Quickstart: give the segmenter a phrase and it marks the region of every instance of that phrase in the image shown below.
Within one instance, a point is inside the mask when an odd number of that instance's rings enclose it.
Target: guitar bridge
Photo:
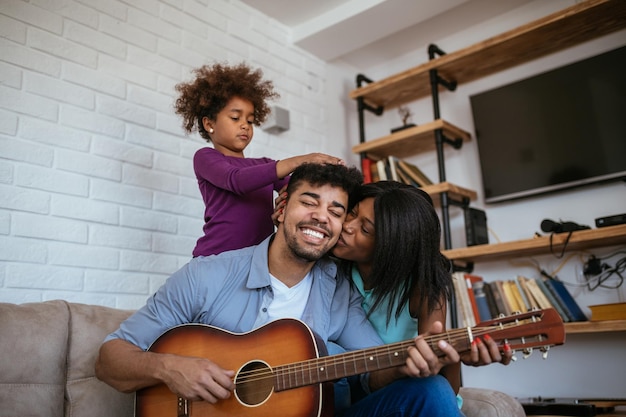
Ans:
[[[178,397],[178,401],[177,402],[178,408],[177,417],[189,417],[189,402],[188,400],[181,397]]]

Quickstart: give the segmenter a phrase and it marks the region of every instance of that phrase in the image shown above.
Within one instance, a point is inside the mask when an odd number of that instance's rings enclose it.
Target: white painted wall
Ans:
[[[569,335],[566,345],[553,349],[545,362],[538,352],[525,360],[518,354],[519,360],[506,368],[500,365],[478,368],[464,367],[463,376],[465,386],[499,389],[517,397],[549,396],[626,398],[626,332],[607,334]],[[622,182],[593,186],[509,202],[489,205],[484,203],[476,142],[471,140],[459,151],[446,147],[447,180],[478,191],[479,197],[472,205],[486,210],[491,242],[532,238],[534,232],[541,232],[540,223],[545,218],[569,220],[595,227],[594,218],[626,212],[626,185]],[[376,81],[427,61],[427,45],[433,42],[448,53],[474,44],[571,5],[574,1],[537,1],[521,5],[517,9],[471,25],[464,25],[464,16],[449,14],[429,21],[425,29],[414,34],[417,41],[415,50],[396,60],[388,60],[373,68],[354,68]],[[440,95],[441,114],[444,119],[474,134],[469,96],[610,50],[626,44],[626,30],[616,33],[461,86],[454,92],[445,92]],[[581,263],[591,252],[601,257],[612,253],[619,248],[603,248],[561,259],[550,255],[513,261],[476,264],[474,272],[488,280],[511,279],[519,274],[534,277],[539,276],[533,262],[567,282],[583,309],[592,304],[626,301],[626,284],[617,290],[600,289],[590,292],[582,288]],[[367,140],[389,134],[389,129],[402,124],[398,112],[394,109],[380,116],[366,114]],[[432,120],[433,112],[430,97],[408,104],[414,115],[412,121],[419,124]],[[462,212],[459,208],[451,208],[453,247],[465,246],[464,226]],[[433,152],[407,158],[420,166],[429,177],[438,179],[436,158]],[[352,113],[352,125],[357,127],[357,115]],[[615,266],[616,256],[608,262]]]
[[[332,153],[358,163],[350,148],[358,142],[356,103],[346,98],[359,71],[377,80],[426,61],[426,46],[433,41],[445,50],[454,51],[575,3],[570,0],[536,1],[482,23],[475,15],[444,16],[429,23],[417,38],[415,52],[372,68],[355,68],[341,62],[327,64],[291,45],[286,29],[236,0],[152,1],[132,2],[5,0],[0,7],[0,265],[0,301],[17,303],[57,299],[136,309],[175,270],[187,261],[201,229],[202,204],[193,176],[191,158],[196,149],[206,144],[197,137],[183,137],[180,121],[172,110],[175,83],[190,78],[189,69],[215,60],[234,62],[245,60],[264,69],[266,76],[274,80],[282,96],[277,104],[290,110],[291,130],[276,136],[257,129],[247,156],[283,157],[314,151]],[[516,396],[581,396],[626,397],[626,334],[570,335],[566,345],[555,349],[546,363],[537,355],[506,367],[464,368],[464,385],[496,388]],[[544,217],[561,218],[591,225],[596,217],[625,212],[625,184],[615,183],[495,205],[484,205],[481,194],[474,205],[486,209],[493,242],[532,237]],[[468,96],[626,43],[625,31],[459,87],[456,92],[442,94],[442,116],[450,122],[473,132]],[[470,142],[460,151],[447,151],[448,180],[481,191],[476,143]],[[520,272],[532,276],[536,270],[506,263],[477,265],[476,272],[490,279],[508,278]],[[373,140],[401,122],[395,110],[380,117],[368,115],[367,135]],[[625,290],[576,294],[582,305],[623,300]],[[429,99],[410,104],[415,124],[431,120],[433,111]],[[464,246],[463,224],[460,210],[452,210],[453,245]],[[437,164],[431,154],[413,158],[434,179]],[[558,276],[575,284],[577,261],[569,260]],[[559,267],[560,261],[548,256],[536,260],[549,271]]]
[[[276,159],[316,151],[348,156],[350,150],[345,138],[347,87],[328,86],[328,65],[291,44],[288,29],[238,1],[215,0],[169,1],[88,1],[6,0],[0,5],[0,220],[0,301],[17,303],[57,299],[136,309],[169,275],[188,261],[202,225],[203,206],[192,169],[192,155],[206,143],[197,135],[185,138],[179,117],[174,113],[175,83],[192,78],[191,69],[215,61],[235,63],[245,61],[264,70],[265,76],[273,80],[282,97],[275,103],[290,110],[291,130],[274,136],[257,129],[246,156],[268,156]]]

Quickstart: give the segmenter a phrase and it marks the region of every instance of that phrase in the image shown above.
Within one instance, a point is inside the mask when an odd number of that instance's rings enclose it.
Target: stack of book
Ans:
[[[623,303],[612,303],[608,304],[592,305],[588,307],[591,311],[591,321],[612,320],[622,320],[626,319],[626,303],[622,302]]]
[[[478,275],[456,272],[453,277],[457,310],[457,323],[463,327],[472,327],[481,322],[503,315],[507,316],[519,312],[525,312],[532,309],[540,309],[553,308],[557,310],[564,322],[588,321],[588,319],[565,285],[560,281],[555,279],[541,278],[532,279],[521,276],[511,280],[499,280],[488,282]]]
[[[393,156],[390,156],[376,161],[368,158],[362,158],[362,170],[366,183],[384,180],[392,180],[419,187],[423,187],[434,183],[415,165],[406,161]]]

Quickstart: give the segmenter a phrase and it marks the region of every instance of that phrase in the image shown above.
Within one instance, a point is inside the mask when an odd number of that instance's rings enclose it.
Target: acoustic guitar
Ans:
[[[411,340],[325,357],[325,346],[304,322],[294,319],[280,319],[245,334],[236,334],[207,325],[188,324],[175,327],[167,331],[154,342],[149,351],[210,359],[225,369],[236,369],[234,394],[228,399],[214,404],[201,401],[188,401],[175,395],[163,384],[139,390],[136,396],[136,417],[217,417],[221,416],[286,417],[333,416],[332,381],[357,374],[403,365],[407,356],[407,349],[415,343]],[[445,356],[437,346],[438,340],[445,340],[460,352],[469,351],[473,338],[488,334],[502,347],[506,342],[515,350],[522,349],[525,355],[530,354],[533,348],[539,348],[546,353],[550,346],[564,344],[565,334],[562,319],[554,309],[543,309],[486,321],[473,328],[454,329],[440,334],[424,337],[437,356]]]

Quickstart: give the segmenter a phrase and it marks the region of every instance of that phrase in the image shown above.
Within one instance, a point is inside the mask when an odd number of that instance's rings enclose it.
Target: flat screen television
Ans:
[[[482,175],[485,201],[491,203],[515,199],[598,182],[626,179],[626,46],[584,60],[470,97]]]

